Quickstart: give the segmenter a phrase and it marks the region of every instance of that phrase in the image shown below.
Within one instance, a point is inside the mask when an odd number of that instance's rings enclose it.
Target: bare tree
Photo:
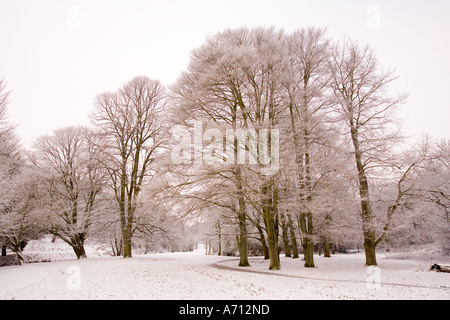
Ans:
[[[20,266],[25,261],[22,252],[29,240],[38,238],[44,231],[44,221],[39,213],[38,199],[39,179],[32,169],[23,164],[17,173],[12,176],[9,187],[10,193],[6,206],[0,206],[0,239],[4,239],[7,245],[16,255]]]
[[[105,182],[98,151],[95,145],[88,143],[92,139],[88,136],[93,133],[84,127],[68,127],[61,129],[55,130],[53,135],[39,137],[34,144],[34,151],[31,155],[31,159],[41,173],[41,180],[42,184],[41,195],[42,208],[48,213],[49,219],[48,231],[62,239],[72,247],[78,259],[86,257],[84,243],[89,234],[89,230],[98,207],[99,197]]]
[[[11,151],[18,151],[16,150],[11,150],[10,143],[10,136],[13,129],[9,122],[8,123],[7,109],[9,92],[6,92],[6,87],[5,80],[0,80],[0,161],[0,204],[5,202],[4,197],[5,199],[9,189],[11,173],[12,168],[11,165]]]
[[[236,130],[244,125],[239,112],[238,100],[242,98],[240,91],[242,71],[236,62],[245,55],[236,49],[238,42],[244,42],[249,31],[245,29],[235,32],[228,30],[208,39],[203,46],[193,51],[187,71],[183,73],[172,90],[177,107],[177,112],[189,127],[192,122],[192,118]],[[245,200],[243,166],[233,161],[233,164],[223,168],[217,173],[226,181],[226,185],[231,187],[232,193],[227,198],[236,199],[228,208],[236,213],[239,229],[237,239],[240,256],[239,266],[248,266],[247,229],[247,204]],[[230,142],[233,146],[237,144],[237,137]],[[237,147],[232,157],[237,159]],[[212,179],[216,180],[217,176],[212,175]]]
[[[336,111],[344,126],[345,134],[349,136],[352,144],[353,153],[358,175],[358,185],[361,203],[361,216],[363,225],[364,245],[366,256],[366,266],[377,265],[376,259],[375,248],[378,242],[376,236],[376,229],[374,225],[374,215],[370,192],[370,173],[387,162],[386,156],[394,142],[398,141],[398,131],[393,124],[393,111],[398,104],[405,100],[405,96],[391,97],[386,92],[387,88],[396,78],[393,72],[384,72],[380,70],[373,50],[369,46],[361,47],[356,43],[346,39],[342,44],[334,49],[330,59],[330,69],[332,73],[332,79],[331,86],[335,95]]]
[[[313,171],[314,161],[320,160],[314,158],[313,147],[322,142],[325,129],[324,124],[326,120],[326,109],[329,105],[329,100],[326,95],[329,77],[327,62],[329,51],[329,42],[326,38],[326,29],[310,27],[296,31],[289,38],[287,43],[288,55],[287,71],[283,83],[287,92],[288,113],[290,122],[290,143],[293,147],[295,156],[295,169],[293,184],[297,194],[295,198],[298,205],[296,216],[298,220],[302,238],[302,242],[305,261],[305,267],[314,267],[313,251],[314,247],[314,230],[313,223],[314,209],[312,205],[314,174],[322,175]]]
[[[390,225],[396,226],[400,225],[400,233],[404,235],[401,239],[406,243],[405,236],[410,242],[419,243],[433,243],[447,254],[450,249],[450,219],[449,215],[450,205],[450,186],[449,182],[450,176],[449,145],[447,140],[436,142],[426,135],[422,142],[412,147],[404,157],[410,164],[405,169],[401,180],[396,189],[400,201],[392,201],[392,209],[397,205],[397,211],[407,212],[401,222],[390,219]],[[383,238],[389,238],[388,234]]]
[[[270,257],[270,268],[276,270],[280,268],[278,248],[278,225],[276,172],[272,175],[259,174],[264,164],[249,164],[239,160],[239,143],[243,144],[243,150],[250,152],[250,144],[239,140],[237,132],[248,132],[263,129],[269,132],[273,129],[277,129],[282,101],[280,95],[282,91],[280,73],[282,69],[284,32],[273,28],[240,28],[235,30],[228,29],[207,39],[203,46],[193,51],[191,62],[187,71],[183,73],[173,90],[178,107],[177,111],[188,126],[195,120],[205,121],[204,127],[215,128],[224,133],[228,130],[236,134],[232,137],[227,136],[218,148],[220,155],[217,160],[223,155],[226,160],[221,167],[211,166],[209,172],[211,178],[228,180],[228,198],[235,199],[237,206],[231,206],[236,213],[239,226],[238,240],[240,257],[240,266],[248,266],[247,240],[248,236],[247,224],[249,204],[262,215],[267,233]],[[276,147],[276,137],[268,134],[268,145]],[[253,156],[259,160],[263,151],[257,147]],[[232,154],[223,150],[233,150]]]
[[[16,126],[12,124],[9,120],[8,113],[9,96],[10,92],[6,90],[6,81],[1,79],[0,80],[0,157],[17,158],[18,157],[20,141],[15,132]]]
[[[104,164],[109,174],[109,183],[114,193],[114,196],[119,208],[119,215],[124,247],[124,258],[132,258],[132,240],[134,219],[139,197],[146,180],[151,179],[154,170],[152,166],[163,143],[165,135],[165,127],[161,120],[165,105],[164,88],[160,83],[143,76],[133,79],[116,92],[112,93],[105,93],[98,96],[94,113],[92,115],[93,122],[97,126],[102,138],[102,151],[105,156]]]
[[[19,204],[17,197],[16,187],[20,179],[23,159],[21,157],[19,145],[19,139],[16,134],[14,125],[10,123],[8,116],[9,91],[6,90],[6,81],[0,78],[0,213],[2,216],[2,223],[0,226],[0,244],[2,248],[2,255],[6,253],[6,243],[12,244],[14,239],[13,234],[17,234],[14,232],[14,225],[11,224],[11,221],[15,221]],[[21,255],[18,254],[19,262],[21,262]],[[29,213],[25,209],[24,214]]]

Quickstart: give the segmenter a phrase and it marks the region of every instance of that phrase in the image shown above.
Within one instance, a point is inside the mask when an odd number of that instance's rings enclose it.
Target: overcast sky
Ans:
[[[190,51],[203,43],[205,37],[229,27],[250,26],[275,26],[290,31],[307,26],[328,26],[330,38],[339,39],[346,35],[364,44],[370,44],[376,49],[381,65],[385,68],[395,68],[400,78],[393,89],[410,93],[408,103],[404,105],[405,131],[413,136],[426,132],[437,138],[450,138],[450,35],[450,0],[423,1],[345,0],[320,0],[316,1],[284,0],[269,1],[265,0],[191,0],[187,1],[161,0],[92,0],[88,1],[66,0],[0,0],[0,78],[5,78],[12,93],[9,108],[12,121],[19,125],[18,132],[25,147],[29,147],[34,139],[40,135],[50,133],[55,129],[69,125],[87,124],[95,97],[102,92],[115,90],[135,76],[146,75],[171,85],[188,63]]]

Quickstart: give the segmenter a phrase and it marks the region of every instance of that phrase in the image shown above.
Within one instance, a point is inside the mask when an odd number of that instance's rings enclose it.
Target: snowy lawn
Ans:
[[[0,299],[143,299],[232,300],[237,299],[244,300],[259,299],[263,300],[324,299],[450,299],[450,274],[428,271],[431,263],[427,261],[398,260],[379,257],[380,270],[369,270],[364,266],[364,254],[336,255],[331,258],[315,257],[316,269],[306,269],[302,267],[303,261],[282,257],[282,270],[275,272],[268,271],[268,262],[260,258],[251,258],[251,268],[237,268],[237,260],[228,257],[206,256],[202,251],[187,253],[170,253],[139,255],[129,259],[113,257],[98,257],[81,260],[71,260],[4,267],[0,268]]]

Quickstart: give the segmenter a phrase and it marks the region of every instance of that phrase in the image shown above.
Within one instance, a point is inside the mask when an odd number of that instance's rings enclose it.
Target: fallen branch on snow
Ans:
[[[450,273],[450,266],[444,266],[435,264],[433,265],[432,265],[430,270],[434,270],[439,272],[443,272]]]

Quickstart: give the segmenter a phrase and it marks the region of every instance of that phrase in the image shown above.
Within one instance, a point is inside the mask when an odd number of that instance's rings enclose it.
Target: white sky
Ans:
[[[344,34],[375,47],[382,67],[395,68],[400,77],[394,89],[411,93],[408,102],[404,107],[405,131],[410,134],[429,133],[436,138],[450,138],[450,35],[450,0],[423,1],[353,0],[274,0],[188,0],[127,0],[0,0],[0,78],[5,78],[12,93],[9,108],[11,120],[19,125],[18,132],[25,147],[29,147],[35,138],[61,127],[88,123],[87,115],[92,111],[95,96],[103,92],[115,90],[136,75],[145,75],[160,80],[165,84],[172,84],[188,63],[190,51],[203,43],[205,37],[229,27],[271,25],[291,31],[309,25],[329,27],[329,36],[339,40]]]

